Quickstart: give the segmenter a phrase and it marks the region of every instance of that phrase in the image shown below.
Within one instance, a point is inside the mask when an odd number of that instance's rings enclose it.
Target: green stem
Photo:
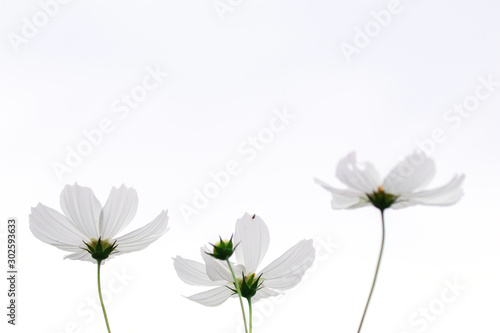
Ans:
[[[252,307],[251,298],[248,298],[249,312],[249,333],[252,333]]]
[[[358,329],[358,333],[360,333],[364,320],[365,316],[367,312],[368,308],[376,282],[382,257],[384,247],[385,237],[385,228],[384,211],[385,210],[381,209],[382,231],[382,239],[380,252],[376,270],[373,282],[369,296],[366,304],[362,318]]]
[[[104,304],[102,297],[101,286],[100,280],[100,276],[101,260],[98,260],[97,262],[98,268],[98,272],[97,277],[98,287],[99,297],[101,304],[105,320],[108,332],[109,333],[111,333],[110,327],[109,325],[107,316]]]
[[[245,330],[246,333],[248,333],[246,318],[244,307],[242,300],[242,296],[238,281],[235,275],[229,260],[227,258],[226,261],[228,265],[232,275],[237,292],[239,296],[240,305],[241,307],[244,324]]]

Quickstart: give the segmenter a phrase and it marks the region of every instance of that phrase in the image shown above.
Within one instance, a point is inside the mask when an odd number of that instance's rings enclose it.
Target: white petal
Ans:
[[[346,209],[357,208],[368,205],[370,204],[365,194],[356,190],[348,189],[340,190],[342,189],[337,189],[318,179],[315,179],[315,182],[331,193],[332,196],[331,205],[333,209]]]
[[[224,286],[216,288],[210,290],[187,297],[187,298],[191,300],[199,303],[206,306],[217,306],[225,302],[231,296],[233,292],[228,288]]]
[[[38,204],[36,207],[32,208],[29,218],[30,229],[37,238],[44,242],[65,250],[76,248],[84,245],[83,241],[90,241],[89,238],[81,233],[70,220],[60,213],[42,204]]]
[[[138,199],[136,191],[132,188],[128,188],[123,185],[118,189],[113,187],[108,199],[101,212],[99,228],[100,228],[100,234],[103,239],[113,238],[130,223],[136,214],[138,203]]]
[[[252,297],[252,303],[255,303],[260,300],[264,298],[278,296],[281,294],[277,292],[272,290],[265,287],[257,291],[256,295]]]
[[[91,255],[86,251],[82,250],[75,253],[65,256],[64,259],[78,260],[87,261],[95,263],[98,262],[94,259],[93,259]]]
[[[117,254],[121,254],[141,250],[147,247],[161,236],[167,231],[168,221],[168,211],[162,211],[153,221],[142,227],[123,236],[116,238],[117,249]]]
[[[429,158],[423,153],[417,152],[405,158],[405,160],[399,163],[393,168],[384,180],[383,189],[388,193],[399,195],[411,192],[428,184],[435,174],[435,164],[433,160]]]
[[[355,153],[353,152],[339,162],[336,175],[342,182],[352,189],[360,191],[364,193],[371,193],[377,190],[380,183],[380,178],[377,172],[371,163],[366,162],[362,163],[357,163]]]
[[[315,255],[315,251],[312,240],[302,240],[262,270],[263,285],[268,288],[283,290],[291,288],[298,284],[304,275],[306,270],[310,268],[314,261]]]
[[[86,187],[82,187],[75,183],[73,186],[66,185],[61,194],[60,200],[61,207],[65,215],[70,218],[78,229],[89,238],[93,238],[97,239],[99,235],[97,230],[98,226],[99,216],[101,212],[101,205],[94,195],[91,189]]]
[[[463,194],[462,184],[465,178],[464,174],[459,176],[454,176],[450,182],[443,186],[435,189],[406,194],[400,198],[398,200],[394,207],[395,209],[417,204],[445,206],[454,204],[459,201]]]
[[[214,258],[208,254],[209,250],[207,247],[201,247],[201,253],[202,257],[206,265],[206,273],[209,279],[213,281],[234,281],[232,275],[226,262],[218,259]],[[237,278],[241,278],[241,271],[238,266],[232,264],[233,270]]]
[[[173,258],[174,262],[174,267],[180,279],[186,283],[192,285],[200,285],[215,286],[220,284],[209,279],[206,272],[206,267],[202,264],[192,260],[186,259],[179,256]]]
[[[246,213],[243,217],[237,220],[234,240],[234,244],[238,244],[235,253],[238,263],[242,263],[246,269],[246,273],[255,273],[259,264],[260,264],[268,249],[270,240],[268,228],[260,217],[254,215],[252,216]]]

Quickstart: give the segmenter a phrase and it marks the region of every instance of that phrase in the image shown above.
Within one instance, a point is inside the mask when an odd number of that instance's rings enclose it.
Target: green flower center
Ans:
[[[219,236],[220,241],[216,242],[215,244],[211,244],[213,247],[213,253],[206,253],[213,257],[220,260],[228,260],[233,254],[236,247],[233,247],[233,243],[232,240],[233,236],[228,240],[222,240],[221,236],[220,238]]]
[[[91,254],[92,258],[96,259],[99,262],[108,258],[111,253],[116,252],[117,245],[116,244],[116,240],[112,243],[107,239],[103,240],[102,241],[100,237],[97,241],[93,237],[89,243],[83,242],[86,246],[85,250]]]
[[[366,194],[369,200],[374,206],[382,211],[383,211],[388,208],[393,204],[395,203],[398,198],[398,196],[385,192],[381,186],[380,186],[377,191],[370,194]]]
[[[249,301],[257,292],[257,291],[261,289],[263,281],[260,281],[262,274],[259,277],[255,278],[255,273],[250,274],[246,276],[245,277],[242,272],[242,279],[237,279],[240,289],[242,296],[243,297],[248,299]],[[229,288],[235,293],[233,294],[237,294],[237,293],[236,289]]]

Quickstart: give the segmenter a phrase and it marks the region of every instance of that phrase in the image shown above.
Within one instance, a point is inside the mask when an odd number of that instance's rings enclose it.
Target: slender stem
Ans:
[[[367,312],[368,308],[376,282],[380,265],[382,257],[384,247],[385,237],[385,225],[384,214],[384,210],[381,210],[382,232],[382,239],[380,252],[376,270],[373,282],[369,296],[366,304],[362,318],[358,329],[358,333],[360,333],[364,320],[365,316]]]
[[[252,333],[252,307],[251,298],[248,298],[249,312],[249,333]]]
[[[248,333],[246,318],[244,307],[242,300],[242,296],[238,281],[235,275],[232,267],[229,260],[227,258],[226,261],[228,265],[232,275],[237,292],[239,296],[240,305],[241,307],[244,324],[245,330],[246,333]]]
[[[108,332],[108,333],[112,333],[111,332],[107,316],[104,304],[102,297],[101,286],[100,280],[100,276],[101,260],[99,260],[97,261],[98,269],[97,280],[98,284],[98,288],[99,296],[103,312],[107,328]]]

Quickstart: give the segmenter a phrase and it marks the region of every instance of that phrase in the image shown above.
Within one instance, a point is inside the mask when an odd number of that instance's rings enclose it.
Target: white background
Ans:
[[[46,22],[39,1],[1,0],[0,4],[0,180],[1,219],[17,216],[19,245],[18,326],[6,325],[6,280],[2,279],[2,331],[55,333],[70,332],[105,332],[102,314],[85,303],[96,298],[96,266],[86,262],[62,260],[65,253],[36,239],[28,229],[29,208],[41,202],[60,211],[59,194],[66,183],[90,186],[104,203],[111,188],[125,183],[139,191],[139,209],[129,231],[149,222],[163,209],[169,209],[171,231],[145,250],[115,258],[103,267],[103,286],[111,291],[108,313],[113,332],[236,332],[242,320],[235,298],[216,308],[204,307],[183,297],[206,289],[185,285],[176,275],[171,258],[177,255],[201,261],[199,247],[234,232],[234,222],[246,212],[260,214],[271,231],[271,246],[263,266],[303,238],[314,238],[321,257],[302,283],[278,301],[256,304],[255,332],[355,332],[367,298],[377,258],[381,232],[378,212],[372,207],[349,211],[332,211],[329,194],[312,181],[315,176],[341,188],[335,176],[336,165],[349,151],[356,151],[359,159],[373,162],[383,174],[424,141],[439,170],[430,187],[442,185],[455,174],[466,173],[465,197],[452,207],[418,207],[387,211],[386,253],[363,332],[405,333],[426,332],[499,332],[500,302],[499,153],[500,87],[496,87],[467,117],[446,113],[456,104],[472,101],[482,77],[500,81],[500,47],[498,5],[494,0],[458,1],[401,0],[386,27],[379,28],[371,12],[387,9],[390,1],[222,1],[232,8],[220,17],[211,1],[72,1],[58,6]],[[181,205],[192,205],[195,189],[201,190],[211,181],[210,172],[218,172],[234,159],[240,164],[239,173],[190,220],[181,215]],[[68,150],[85,144],[84,132],[96,129],[104,118],[111,120],[114,130],[100,137],[77,165],[57,179],[54,163],[66,164]],[[122,96],[138,90],[150,68],[170,73],[128,114],[115,108]],[[348,60],[341,50],[342,43],[354,44],[358,29],[378,29]],[[277,110],[285,110],[294,116],[271,141],[266,135]],[[450,280],[467,288],[447,305],[439,300]],[[249,151],[251,138],[259,135],[268,140],[253,157]],[[423,319],[418,310],[434,306],[432,319]],[[440,143],[429,141],[434,130],[442,131]],[[115,276],[124,272],[133,278],[122,283]],[[37,32],[24,27],[37,18]],[[4,226],[2,231],[2,258],[6,258]]]

